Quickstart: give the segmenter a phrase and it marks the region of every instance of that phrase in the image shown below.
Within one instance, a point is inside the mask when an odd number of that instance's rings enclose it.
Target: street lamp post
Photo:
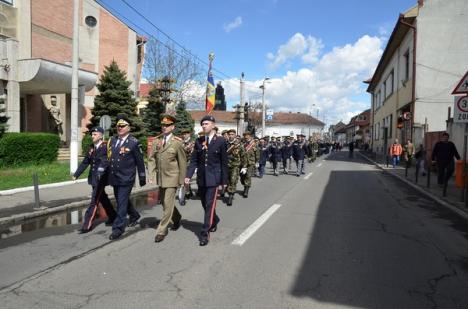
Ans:
[[[266,116],[265,99],[265,85],[266,81],[270,79],[269,77],[265,77],[261,86],[260,87],[262,90],[262,137],[266,136],[265,135],[265,120]]]

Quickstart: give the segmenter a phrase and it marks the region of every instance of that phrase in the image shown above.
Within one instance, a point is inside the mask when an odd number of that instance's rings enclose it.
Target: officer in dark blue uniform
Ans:
[[[216,135],[214,130],[215,124],[215,117],[208,115],[203,117],[200,123],[204,131],[204,135],[196,140],[185,179],[185,183],[189,185],[191,177],[197,169],[197,175],[198,195],[200,196],[202,205],[205,211],[203,224],[200,237],[200,246],[204,246],[208,244],[209,240],[209,233],[217,231],[217,226],[220,220],[215,211],[218,186],[223,186],[228,184],[228,170],[227,147],[226,142],[224,138]]]
[[[297,134],[298,139],[293,143],[293,159],[295,160],[296,166],[296,175],[298,178],[301,174],[305,174],[305,158],[307,154],[307,145],[305,141],[305,135],[301,134]]]
[[[90,204],[85,214],[82,226],[79,231],[81,233],[88,233],[92,228],[98,209],[99,202],[104,208],[108,217],[106,225],[111,225],[116,217],[116,213],[105,191],[105,187],[107,184],[107,169],[108,165],[107,150],[107,143],[103,141],[104,130],[100,127],[95,127],[90,131],[92,138],[93,144],[91,144],[85,157],[73,175],[74,180],[80,177],[89,165],[88,184],[92,186],[92,192]]]
[[[138,170],[139,185],[143,187],[146,183],[146,176],[142,150],[139,141],[130,134],[130,122],[128,118],[124,113],[117,116],[117,130],[118,136],[111,139],[108,144],[109,170],[109,184],[113,186],[117,207],[117,215],[112,227],[112,233],[108,239],[113,240],[117,239],[123,234],[127,222],[126,218],[128,213],[129,217],[128,226],[135,226],[141,215],[136,210],[130,201],[130,196],[136,177],[136,170]]]

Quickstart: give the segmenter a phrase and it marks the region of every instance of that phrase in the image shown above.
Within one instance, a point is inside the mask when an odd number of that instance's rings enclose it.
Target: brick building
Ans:
[[[55,122],[50,112],[52,98],[56,103],[62,122],[62,141],[66,146],[70,138],[70,106],[73,21],[73,0],[20,0],[22,1],[0,1],[0,53],[3,58],[0,69],[0,78],[3,82],[4,87],[0,87],[1,94],[6,98],[7,114],[9,118],[9,132],[53,132]],[[79,73],[80,99],[79,115],[82,131],[86,131],[86,125],[91,115],[91,110],[94,105],[94,98],[97,93],[95,85],[104,69],[114,59],[127,74],[128,80],[132,82],[132,90],[137,94],[142,64],[144,39],[94,0],[81,0],[79,10],[79,53],[80,69]]]

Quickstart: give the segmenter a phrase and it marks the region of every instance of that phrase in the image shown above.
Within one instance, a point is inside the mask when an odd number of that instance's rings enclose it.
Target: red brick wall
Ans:
[[[111,62],[114,59],[122,70],[127,71],[128,67],[128,41],[129,29],[103,9],[100,9],[100,39],[99,62],[99,74],[101,75],[104,70],[104,66],[108,66]]]

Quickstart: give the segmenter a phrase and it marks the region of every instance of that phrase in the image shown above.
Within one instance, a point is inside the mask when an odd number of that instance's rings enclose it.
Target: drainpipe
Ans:
[[[414,115],[416,96],[415,97],[416,80],[416,61],[417,39],[417,27],[404,21],[404,15],[400,14],[399,22],[413,30],[413,49],[412,70],[413,74],[412,89],[412,104],[410,108],[411,116],[411,122],[410,139],[413,140],[413,135]]]

